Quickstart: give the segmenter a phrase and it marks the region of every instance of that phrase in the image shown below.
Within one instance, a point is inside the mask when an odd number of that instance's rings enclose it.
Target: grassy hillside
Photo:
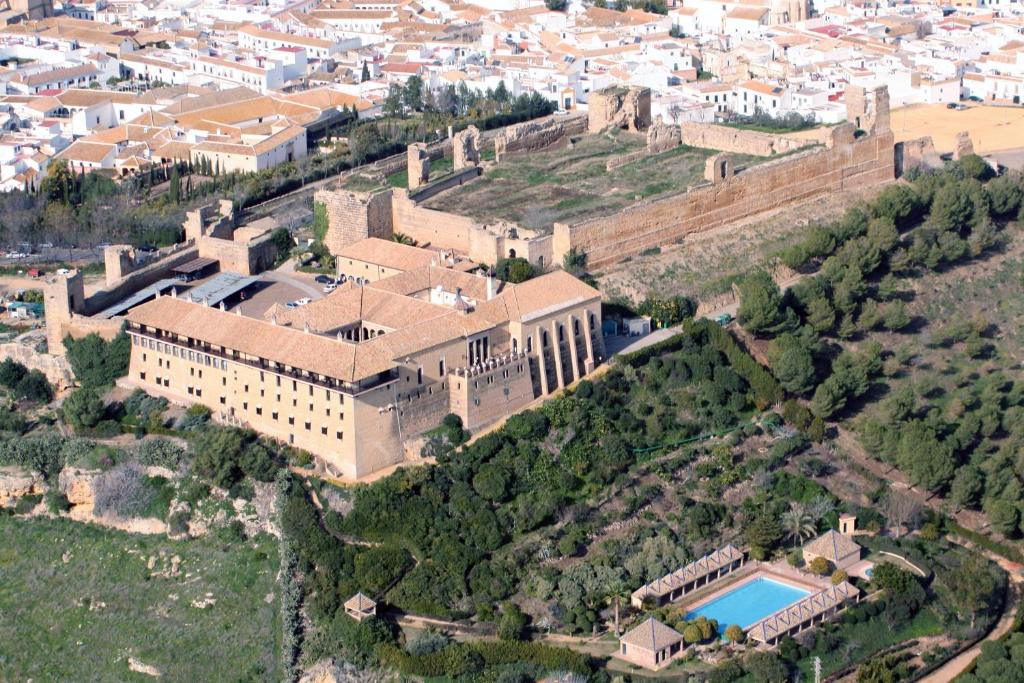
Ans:
[[[278,680],[279,600],[275,579],[278,561],[276,540],[265,536],[257,539],[222,541],[212,538],[184,541],[134,535],[64,520],[0,517],[0,653],[0,679],[50,681],[120,681],[153,679],[129,670],[129,656],[158,669],[164,681]],[[180,557],[176,573],[171,560]]]

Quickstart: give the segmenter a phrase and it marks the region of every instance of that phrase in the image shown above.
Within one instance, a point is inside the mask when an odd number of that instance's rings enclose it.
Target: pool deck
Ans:
[[[689,612],[699,609],[707,604],[739,589],[745,585],[761,578],[767,578],[810,593],[817,593],[832,584],[826,579],[804,574],[788,566],[777,563],[755,562],[747,563],[752,571],[735,581],[720,585],[713,583],[707,586],[712,590],[692,602],[681,601],[680,604]]]

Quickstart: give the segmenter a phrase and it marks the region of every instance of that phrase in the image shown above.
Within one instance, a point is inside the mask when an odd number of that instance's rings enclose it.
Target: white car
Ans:
[[[312,299],[307,297],[298,299],[293,302],[296,306],[304,306],[310,304],[312,301]]]
[[[56,270],[56,274],[61,275],[65,275],[69,274],[70,270],[65,268],[61,268]]]
[[[332,283],[324,285],[323,290],[322,290],[325,294],[328,293],[332,292],[337,288],[337,284]]]

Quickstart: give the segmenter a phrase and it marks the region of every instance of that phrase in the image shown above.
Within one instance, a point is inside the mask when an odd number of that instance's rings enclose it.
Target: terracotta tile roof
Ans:
[[[438,261],[438,257],[433,251],[389,240],[370,237],[343,247],[336,256],[337,259],[353,259],[397,270],[406,271],[428,266]]]
[[[804,545],[803,550],[822,557],[834,563],[839,559],[855,552],[859,552],[861,547],[849,537],[839,533],[833,529]]]
[[[682,635],[670,627],[660,622],[652,616],[620,637],[620,642],[649,651],[658,651],[679,643],[683,640]]]
[[[72,161],[82,161],[94,163],[100,163],[117,148],[113,144],[95,143],[80,140],[73,143],[59,154],[58,157]]]

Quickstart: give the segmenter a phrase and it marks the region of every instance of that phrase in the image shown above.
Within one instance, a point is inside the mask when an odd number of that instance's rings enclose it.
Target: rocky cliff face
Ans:
[[[15,505],[19,499],[25,496],[44,494],[48,491],[49,487],[41,475],[18,467],[2,467],[0,471],[0,507],[9,507]]]

